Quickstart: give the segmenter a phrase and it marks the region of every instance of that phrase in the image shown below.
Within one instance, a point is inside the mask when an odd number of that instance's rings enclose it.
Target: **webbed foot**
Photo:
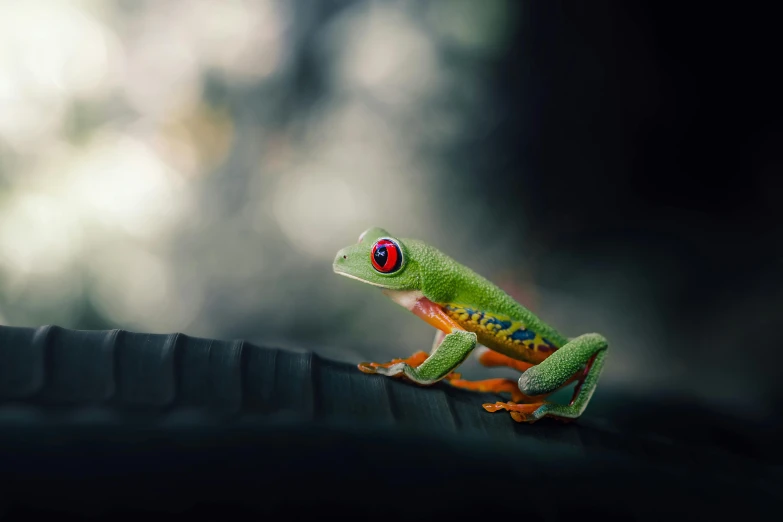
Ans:
[[[545,402],[537,402],[520,404],[515,402],[497,402],[493,404],[489,403],[483,404],[484,409],[489,412],[495,412],[501,410],[509,411],[511,418],[517,422],[525,422],[532,423],[538,420],[542,416],[534,414],[537,410],[546,404]]]
[[[452,379],[459,378],[459,374],[451,375],[456,368],[460,365],[475,347],[477,337],[475,333],[462,330],[455,330],[445,336],[437,348],[429,354],[422,352],[417,352],[407,359],[398,359],[385,363],[362,363],[358,365],[359,370],[365,373],[378,374],[386,376],[404,378],[420,385],[429,386],[445,378]]]
[[[405,365],[415,368],[419,367],[430,355],[423,351],[418,351],[408,358],[402,359],[394,359],[386,363],[366,362],[362,362],[357,365],[358,369],[364,373],[385,375],[391,377],[404,378],[405,376],[403,369]],[[461,378],[461,374],[456,372],[450,372],[443,380],[452,381]]]
[[[394,359],[391,361],[386,363],[366,362],[359,363],[357,366],[359,370],[365,373],[372,374],[380,373],[386,375],[389,374],[379,369],[389,370],[388,369],[397,364],[403,363],[413,368],[415,368],[422,364],[429,354],[423,351],[418,351],[408,358],[402,359]]]

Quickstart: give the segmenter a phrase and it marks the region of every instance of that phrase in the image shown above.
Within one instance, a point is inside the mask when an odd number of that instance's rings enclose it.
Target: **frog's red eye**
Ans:
[[[379,239],[373,246],[371,252],[371,259],[373,267],[379,272],[387,274],[397,271],[401,267],[402,261],[402,253],[399,246],[393,241],[389,239]]]

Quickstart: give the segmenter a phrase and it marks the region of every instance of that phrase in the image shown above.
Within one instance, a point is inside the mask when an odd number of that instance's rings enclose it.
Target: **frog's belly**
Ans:
[[[557,346],[534,331],[526,329],[525,325],[508,317],[485,313],[464,306],[452,304],[445,304],[444,311],[457,323],[467,330],[476,333],[479,343],[491,349],[515,359],[535,364],[539,363],[557,350]]]

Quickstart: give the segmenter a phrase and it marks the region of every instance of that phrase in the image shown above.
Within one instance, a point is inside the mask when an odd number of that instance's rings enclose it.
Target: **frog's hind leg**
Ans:
[[[545,416],[549,416],[562,419],[576,419],[583,413],[596,387],[603,365],[608,344],[605,338],[597,334],[585,334],[570,341],[539,364],[525,371],[519,379],[518,384],[520,390],[526,395],[536,397],[548,395],[571,382],[577,381],[572,399],[568,405],[564,405],[547,402],[535,402],[527,404],[501,403],[485,404],[484,408],[488,411],[508,410],[517,422],[533,422]]]

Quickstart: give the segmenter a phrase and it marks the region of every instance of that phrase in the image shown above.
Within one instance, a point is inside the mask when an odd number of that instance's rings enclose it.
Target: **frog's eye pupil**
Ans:
[[[373,246],[371,253],[372,266],[379,272],[388,274],[399,270],[402,263],[402,254],[400,248],[395,242],[388,239],[379,239]]]

